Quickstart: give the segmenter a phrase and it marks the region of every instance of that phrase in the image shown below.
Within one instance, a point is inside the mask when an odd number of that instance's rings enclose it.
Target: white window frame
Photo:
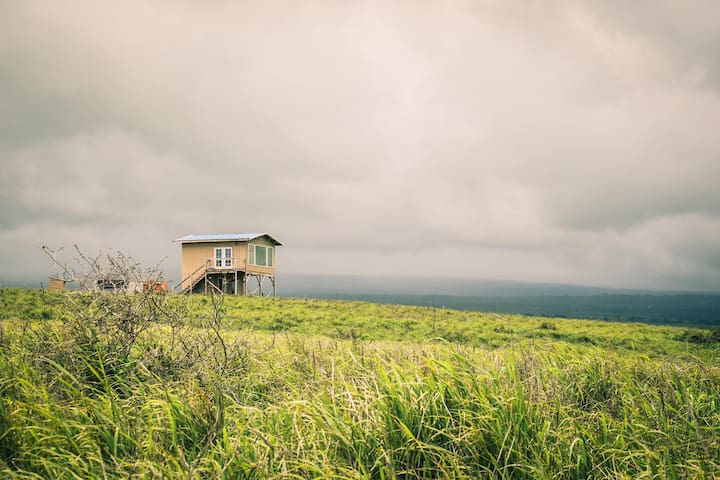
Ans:
[[[213,260],[214,268],[232,268],[233,264],[232,247],[228,247],[215,247]],[[218,257],[218,250],[221,253]]]
[[[249,244],[248,259],[250,265],[263,267],[268,268],[273,268],[274,264],[274,247],[270,246],[255,244]],[[261,264],[257,263],[257,248],[261,248],[266,249],[265,254],[265,264]]]

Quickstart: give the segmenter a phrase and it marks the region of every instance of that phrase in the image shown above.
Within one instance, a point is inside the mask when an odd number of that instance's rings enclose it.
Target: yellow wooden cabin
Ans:
[[[239,233],[237,234],[218,234],[188,235],[173,241],[181,244],[182,279],[174,290],[196,293],[222,292],[226,294],[276,296],[276,247],[283,244],[268,233]]]

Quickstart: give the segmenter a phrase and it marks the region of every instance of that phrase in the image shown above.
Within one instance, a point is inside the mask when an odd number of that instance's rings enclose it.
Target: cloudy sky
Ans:
[[[11,0],[3,2],[0,18],[0,280],[44,279],[51,270],[40,245],[120,250],[150,264],[164,257],[170,277],[179,270],[179,247],[171,240],[190,233],[269,231],[286,244],[277,256],[281,274],[361,274],[491,278],[623,287],[720,290],[720,4],[717,0],[561,1],[504,0],[188,1]]]

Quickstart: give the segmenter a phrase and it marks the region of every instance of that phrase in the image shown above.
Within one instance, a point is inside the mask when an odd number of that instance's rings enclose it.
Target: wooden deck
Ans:
[[[208,294],[212,290],[226,294],[245,295],[276,296],[275,275],[262,271],[262,267],[255,269],[253,265],[249,265],[242,259],[223,259],[206,259],[205,263],[185,278],[176,286],[184,293],[195,291],[199,283],[203,282],[203,292]],[[252,280],[253,286],[249,288],[248,285]],[[215,262],[223,264],[218,267]],[[228,285],[232,286],[229,290]]]

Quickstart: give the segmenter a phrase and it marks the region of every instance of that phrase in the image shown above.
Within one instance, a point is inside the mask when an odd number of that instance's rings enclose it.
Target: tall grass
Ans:
[[[119,364],[101,342],[78,349],[60,322],[4,320],[0,352],[0,477],[13,479],[148,478],[324,478],[409,479],[434,478],[569,479],[602,478],[715,478],[720,476],[720,368],[710,353],[696,357],[683,354],[661,356],[653,351],[614,349],[581,342],[508,342],[498,349],[443,341],[406,342],[270,333],[250,329],[221,331],[228,345],[242,345],[246,353],[220,373],[213,354],[194,364],[176,363],[173,369],[158,363],[154,352],[169,348],[169,326],[154,323]],[[209,338],[201,328],[194,329],[200,340]],[[516,332],[527,326],[511,325]]]

